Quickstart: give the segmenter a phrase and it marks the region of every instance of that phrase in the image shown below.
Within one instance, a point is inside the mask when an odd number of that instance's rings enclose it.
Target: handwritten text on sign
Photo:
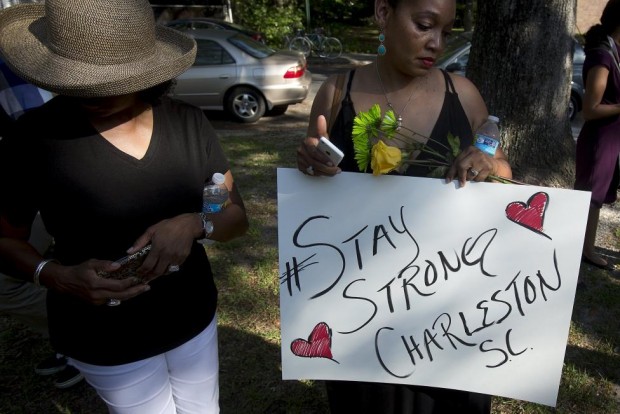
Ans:
[[[330,379],[414,384],[466,390],[555,405],[573,304],[590,193],[550,188],[470,182],[464,189],[437,179],[343,173],[333,178],[306,177],[297,170],[278,169],[278,224],[280,257],[282,361],[283,379]]]

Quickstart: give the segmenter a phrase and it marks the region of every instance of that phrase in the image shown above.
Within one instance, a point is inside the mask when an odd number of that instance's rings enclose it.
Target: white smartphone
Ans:
[[[336,166],[340,163],[344,156],[343,152],[326,138],[325,137],[321,137],[317,146],[318,150],[329,157],[332,163]]]

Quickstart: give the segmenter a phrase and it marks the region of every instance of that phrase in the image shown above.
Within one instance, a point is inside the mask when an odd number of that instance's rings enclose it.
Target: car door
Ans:
[[[217,41],[206,39],[196,39],[197,45],[197,55],[193,66],[177,78],[177,83],[173,90],[172,96],[202,108],[218,110],[223,109],[223,97],[229,87],[237,82],[237,65],[232,55]]]

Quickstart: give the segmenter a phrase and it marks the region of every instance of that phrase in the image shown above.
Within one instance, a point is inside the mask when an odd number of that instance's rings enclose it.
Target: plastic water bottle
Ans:
[[[494,156],[499,145],[500,137],[500,132],[498,124],[499,122],[499,118],[489,114],[487,121],[480,127],[476,130],[474,138],[474,146],[489,155]]]
[[[223,174],[219,173],[214,173],[211,180],[204,188],[203,191],[203,213],[216,213],[221,211],[228,198],[228,190],[225,183],[225,178]]]

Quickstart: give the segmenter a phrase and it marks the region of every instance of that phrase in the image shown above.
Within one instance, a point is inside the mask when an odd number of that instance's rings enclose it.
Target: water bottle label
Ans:
[[[494,156],[497,149],[499,145],[499,141],[491,137],[481,134],[477,134],[475,140],[474,146],[491,156]]]
[[[222,206],[221,204],[217,204],[209,203],[205,202],[203,205],[203,212],[206,213],[216,213],[221,211],[222,210]]]

